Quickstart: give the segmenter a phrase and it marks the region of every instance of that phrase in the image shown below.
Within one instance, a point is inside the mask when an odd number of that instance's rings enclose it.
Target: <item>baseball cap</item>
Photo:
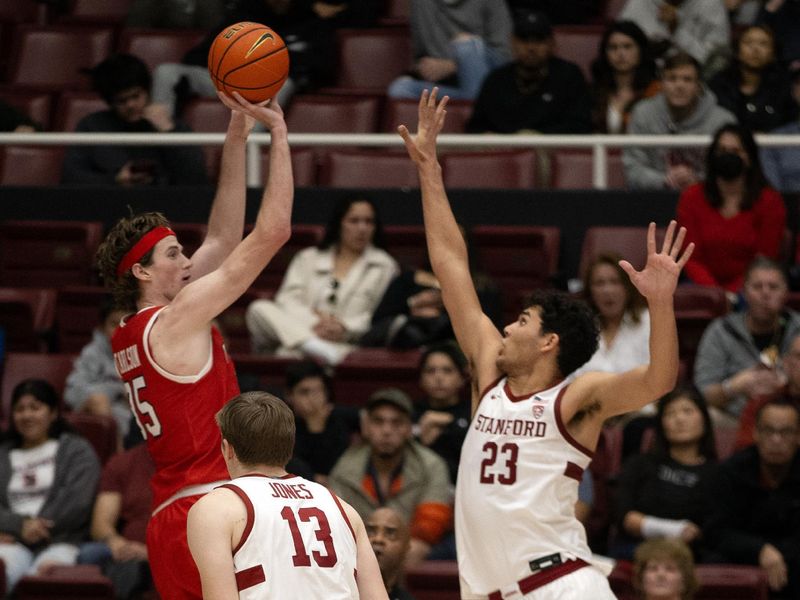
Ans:
[[[387,404],[395,407],[410,416],[412,415],[413,411],[412,401],[406,393],[397,388],[382,388],[373,393],[368,399],[366,405],[366,410],[370,411],[378,406]]]
[[[549,38],[552,34],[552,26],[547,16],[543,12],[525,9],[515,11],[514,18],[514,35],[519,38],[524,39],[542,39]]]

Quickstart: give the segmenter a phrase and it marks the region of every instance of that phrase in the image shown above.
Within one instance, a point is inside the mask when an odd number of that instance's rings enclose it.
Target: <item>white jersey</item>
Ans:
[[[462,599],[486,598],[493,591],[513,588],[518,581],[533,574],[529,562],[559,552],[564,560],[579,558],[588,562],[591,556],[584,529],[575,516],[574,509],[582,474],[591,461],[592,453],[578,444],[569,434],[560,416],[560,402],[568,384],[565,380],[549,389],[521,397],[515,397],[508,388],[506,378],[502,378],[485,392],[471,423],[462,450],[456,487],[455,526]]]
[[[357,555],[355,534],[339,499],[325,487],[292,474],[281,479],[253,474],[237,478],[222,486],[236,492],[247,507],[247,521],[240,543],[234,550],[233,557],[240,600],[286,600],[292,598],[335,600],[351,600],[359,597],[356,581]]]

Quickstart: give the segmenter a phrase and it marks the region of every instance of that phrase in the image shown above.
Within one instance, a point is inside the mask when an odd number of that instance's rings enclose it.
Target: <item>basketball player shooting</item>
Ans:
[[[198,498],[229,478],[220,450],[221,438],[213,417],[226,401],[239,393],[234,369],[212,320],[241,296],[290,235],[293,183],[286,126],[278,104],[252,105],[241,98],[219,97],[233,111],[224,144],[218,190],[211,209],[206,240],[189,260],[163,214],[144,213],[119,220],[98,250],[98,262],[105,284],[111,288],[120,307],[134,312],[123,320],[111,339],[116,367],[128,390],[133,413],[145,439],[157,470],[151,482],[155,506],[147,531],[148,556],[155,583],[161,598],[176,600],[202,598],[200,580],[186,541],[186,514]],[[245,142],[256,119],[271,131],[269,179],[252,233],[242,240],[245,203]]]
[[[672,299],[680,271],[693,251],[692,243],[682,252],[685,230],[670,222],[660,251],[655,244],[655,224],[651,223],[647,235],[647,264],[638,272],[626,260],[619,263],[648,302],[650,317],[650,364],[621,374],[586,373],[568,384],[564,378],[591,358],[596,349],[598,331],[588,306],[560,292],[539,292],[531,298],[515,322],[505,327],[501,335],[481,309],[469,271],[466,248],[448,201],[437,157],[437,138],[445,122],[447,96],[437,103],[437,89],[421,94],[417,135],[412,136],[404,125],[397,128],[419,173],[426,235],[431,264],[442,289],[443,300],[460,345],[470,362],[473,375],[473,418],[462,451],[456,487],[455,526],[462,599],[600,600],[614,598],[604,573],[592,564],[584,529],[574,515],[578,484],[591,459],[606,418],[639,409],[674,388],[678,371],[678,340]]]

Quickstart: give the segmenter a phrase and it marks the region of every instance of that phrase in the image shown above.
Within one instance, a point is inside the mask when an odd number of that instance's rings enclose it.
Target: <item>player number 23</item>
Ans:
[[[481,463],[480,479],[480,483],[485,484],[493,484],[496,482],[503,485],[510,485],[516,482],[517,472],[518,446],[516,443],[507,442],[498,447],[497,443],[489,441],[485,443],[482,449],[484,454],[484,458]],[[504,463],[499,469],[493,468],[498,462]]]

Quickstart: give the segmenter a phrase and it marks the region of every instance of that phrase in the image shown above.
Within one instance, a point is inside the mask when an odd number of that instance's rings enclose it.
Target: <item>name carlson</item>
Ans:
[[[118,352],[114,353],[114,358],[117,370],[121,377],[123,375],[127,372],[141,366],[141,364],[136,345],[131,345]]]

